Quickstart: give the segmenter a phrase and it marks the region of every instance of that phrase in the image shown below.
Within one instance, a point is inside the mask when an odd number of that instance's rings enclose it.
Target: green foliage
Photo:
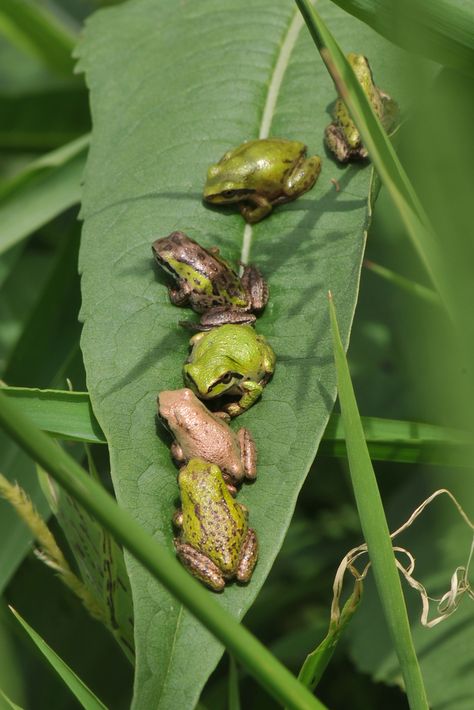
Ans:
[[[332,0],[338,5],[372,27],[383,36],[411,51],[472,75],[474,63],[474,17],[473,6],[470,0],[401,0],[394,4],[391,0]]]
[[[100,710],[106,708],[92,692],[77,676],[59,656],[54,652],[28,623],[13,609],[10,610],[34,643],[39,651],[54,670],[61,678],[80,703],[85,710]]]
[[[371,170],[352,166],[343,172],[328,160],[315,188],[250,230],[238,214],[208,209],[200,201],[207,167],[230,147],[266,132],[307,141],[310,152],[324,154],[323,131],[330,118],[320,108],[331,105],[336,95],[323,64],[314,60],[314,49],[294,9],[285,2],[268,2],[257,8],[251,3],[227,8],[224,23],[219,2],[210,0],[185,9],[165,3],[141,2],[98,14],[89,25],[80,48],[80,66],[91,89],[94,134],[87,168],[82,213],[85,219],[81,257],[84,331],[82,341],[92,405],[110,446],[112,474],[117,497],[158,540],[172,550],[171,517],[177,501],[176,472],[169,455],[169,441],[153,421],[158,390],[182,386],[181,367],[186,357],[188,334],[177,326],[183,313],[170,304],[163,279],[152,267],[151,240],[179,228],[206,246],[218,245],[226,259],[250,258],[270,281],[270,303],[256,328],[268,338],[278,357],[276,372],[259,403],[238,420],[254,433],[259,453],[259,484],[241,491],[240,498],[249,507],[251,524],[257,529],[261,545],[260,560],[247,588],[229,587],[217,601],[240,618],[256,596],[281,545],[300,488],[310,466],[335,398],[334,379],[324,293],[330,286],[340,295],[342,328],[346,342],[352,318],[368,216],[367,201]],[[190,705],[197,700],[198,691],[223,650],[165,591],[153,585],[141,569],[130,560],[128,565],[134,597],[137,651],[136,707],[147,707],[152,700],[164,708],[171,700]],[[361,34],[360,45],[370,54],[380,84],[399,94],[390,47],[371,33]],[[258,35],[258,64],[251,80],[234,72],[245,54],[255,55]],[[326,2],[325,15],[350,35],[354,21]],[[191,123],[189,118],[190,86],[198,85],[201,74],[190,74],[190,66],[211,67],[194,100]],[[110,84],[110,66],[122,66],[120,84]],[[134,47],[134,62],[124,62],[124,47]],[[174,65],[171,85],[163,55]],[[272,22],[262,38],[261,27],[271,14]],[[342,191],[338,194],[329,179],[336,176]],[[207,28],[197,42],[196,25]],[[281,85],[275,83],[281,70],[285,70]],[[166,32],[156,34],[155,26],[166,27]],[[305,111],[298,110],[304,96]]]

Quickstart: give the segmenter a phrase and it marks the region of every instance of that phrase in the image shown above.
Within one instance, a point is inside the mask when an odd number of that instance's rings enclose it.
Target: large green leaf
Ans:
[[[250,520],[260,537],[260,560],[248,587],[230,586],[217,600],[240,618],[259,591],[283,540],[301,486],[315,454],[334,401],[335,389],[326,301],[327,288],[333,289],[338,301],[343,338],[346,345],[354,310],[368,215],[369,169],[364,167],[339,168],[327,157],[317,187],[252,229],[245,227],[240,215],[205,208],[200,198],[207,167],[233,145],[266,134],[304,140],[311,151],[324,155],[323,129],[330,120],[327,111],[335,96],[333,86],[292,4],[286,0],[236,3],[208,0],[195,4],[173,4],[160,0],[140,0],[98,14],[88,25],[79,55],[91,93],[93,135],[83,201],[84,230],[81,258],[84,330],[82,342],[93,408],[110,445],[112,474],[118,500],[159,540],[172,550],[171,516],[177,501],[176,473],[168,451],[169,440],[154,422],[156,392],[182,386],[181,368],[187,353],[188,334],[177,325],[184,312],[169,303],[164,281],[152,267],[151,240],[179,228],[207,246],[218,245],[226,258],[248,258],[259,265],[270,283],[270,302],[257,327],[273,345],[278,357],[276,373],[258,404],[238,420],[254,434],[260,455],[257,484],[244,488],[238,497],[250,507]],[[223,648],[133,560],[127,559],[135,605],[137,668],[134,708],[193,707],[203,684]],[[346,50],[360,50],[370,57],[379,85],[398,96],[399,53],[365,27],[325,1],[320,8]],[[339,193],[330,178],[339,180]]]

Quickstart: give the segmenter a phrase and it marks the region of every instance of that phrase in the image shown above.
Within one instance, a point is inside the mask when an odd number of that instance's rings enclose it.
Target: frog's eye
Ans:
[[[231,381],[233,377],[233,373],[231,372],[227,372],[226,374],[222,376],[221,381],[223,384],[227,384]]]
[[[235,197],[237,194],[237,190],[223,190],[221,194],[224,198],[229,199]]]

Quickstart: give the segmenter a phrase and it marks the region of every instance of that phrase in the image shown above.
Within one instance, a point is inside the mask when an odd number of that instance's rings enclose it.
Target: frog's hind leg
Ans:
[[[223,590],[225,586],[225,580],[221,572],[215,563],[206,556],[196,550],[189,544],[181,542],[175,538],[174,543],[177,554],[181,562],[190,572],[194,576],[214,591],[218,592]]]
[[[245,472],[246,478],[253,480],[256,478],[257,472],[256,461],[257,463],[257,454],[255,442],[249,430],[245,428],[241,428],[237,434],[240,448],[242,464]]]
[[[283,199],[277,200],[275,203],[292,200],[312,188],[320,174],[321,170],[321,159],[317,156],[312,156],[308,158],[302,157],[296,164],[292,170],[288,173],[285,179],[284,188],[285,195]]]
[[[250,579],[258,557],[258,542],[255,531],[249,528],[240,553],[236,577],[239,582],[248,582]]]

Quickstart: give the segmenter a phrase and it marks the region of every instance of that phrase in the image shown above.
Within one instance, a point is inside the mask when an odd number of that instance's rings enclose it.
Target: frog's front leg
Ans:
[[[321,169],[321,159],[317,156],[312,156],[308,158],[302,157],[295,165],[291,171],[286,177],[284,184],[284,192],[288,199],[292,199],[311,189],[319,176]]]
[[[240,449],[242,463],[246,477],[253,480],[256,478],[257,472],[256,461],[257,463],[257,455],[256,446],[252,436],[249,430],[245,428],[241,428],[237,433]]]
[[[247,535],[244,541],[240,552],[237,573],[237,580],[241,582],[248,582],[250,579],[258,557],[258,541],[254,529],[248,529]]]
[[[262,384],[248,380],[242,383],[241,387],[245,392],[238,402],[230,403],[224,406],[223,409],[229,413],[231,417],[237,416],[247,410],[256,402],[263,392],[263,388]]]
[[[247,195],[244,202],[239,203],[239,209],[246,222],[251,223],[256,223],[268,215],[272,210],[272,205],[264,196],[256,194]]]
[[[175,538],[174,543],[177,554],[182,564],[196,577],[214,591],[222,591],[225,586],[225,580],[221,572],[215,563],[205,555],[196,550],[190,545]]]
[[[186,305],[189,299],[192,289],[189,284],[183,281],[178,288],[169,287],[168,291],[170,300],[173,305],[179,306]]]

